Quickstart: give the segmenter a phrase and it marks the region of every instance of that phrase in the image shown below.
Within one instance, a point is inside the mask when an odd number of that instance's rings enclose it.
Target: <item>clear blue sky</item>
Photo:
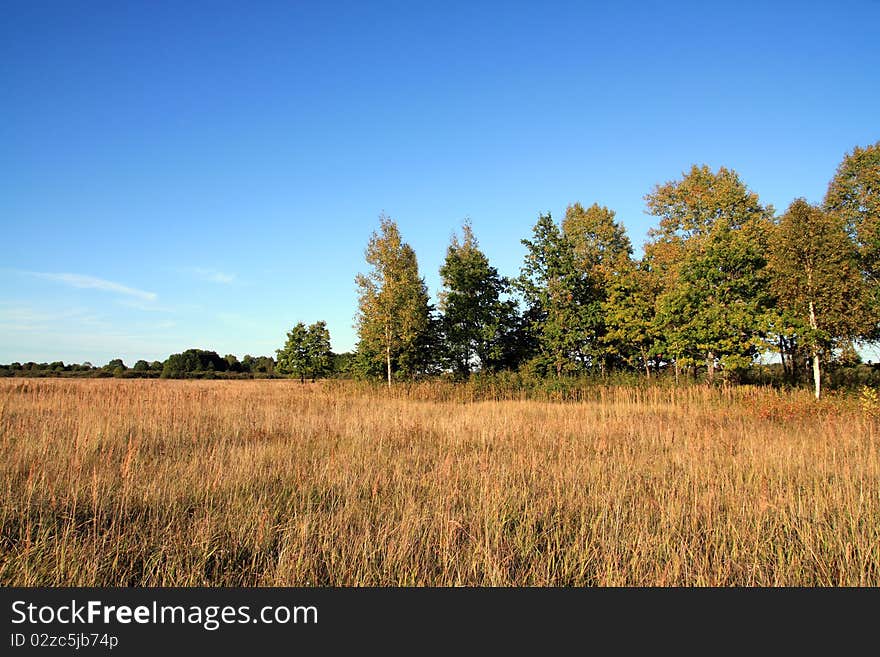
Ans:
[[[449,235],[469,216],[485,252],[503,274],[517,275],[529,231],[542,210],[560,217],[569,202],[599,202],[615,210],[639,248],[654,219],[644,214],[644,196],[655,184],[676,178],[693,163],[733,167],[759,196],[782,211],[797,195],[818,202],[845,152],[880,140],[880,1],[857,2],[396,3],[192,2],[4,2],[0,27],[0,362],[150,360],[193,346],[237,354],[272,355],[294,322],[327,320],[337,352],[354,347],[355,274],[365,269],[362,252],[382,210],[398,221],[434,296]]]

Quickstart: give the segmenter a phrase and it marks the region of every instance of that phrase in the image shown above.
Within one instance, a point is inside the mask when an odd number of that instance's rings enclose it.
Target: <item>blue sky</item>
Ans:
[[[450,236],[466,216],[493,264],[504,274],[517,275],[524,249],[519,245],[543,210],[560,218],[567,204],[599,202],[615,210],[639,248],[654,221],[644,213],[644,196],[658,183],[677,178],[693,163],[733,167],[762,200],[782,211],[797,195],[818,202],[845,152],[880,140],[880,1],[855,2],[693,3],[504,3],[4,2],[0,34],[0,199],[0,362],[151,360],[194,346],[235,354],[271,355],[295,321],[327,320],[337,352],[354,347],[355,275],[365,269],[363,250],[383,211],[395,219],[415,251],[432,295]]]

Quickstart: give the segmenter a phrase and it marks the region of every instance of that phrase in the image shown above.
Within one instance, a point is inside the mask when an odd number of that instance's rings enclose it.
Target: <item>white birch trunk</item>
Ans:
[[[391,338],[390,329],[386,324],[386,360],[387,382],[388,387],[390,388],[392,384],[391,371]]]
[[[821,376],[820,359],[818,347],[814,344],[812,347],[812,359],[815,396],[818,401],[821,395]],[[813,331],[817,330],[817,323],[813,301],[809,301],[809,312],[810,326]]]

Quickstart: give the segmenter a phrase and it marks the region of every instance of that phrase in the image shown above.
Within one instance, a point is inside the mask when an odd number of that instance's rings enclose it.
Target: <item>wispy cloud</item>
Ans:
[[[87,275],[67,273],[22,272],[32,276],[60,283],[77,288],[96,289],[125,295],[152,302],[158,298],[156,293],[141,290],[111,281]]]
[[[210,268],[194,267],[189,267],[186,270],[197,278],[204,281],[223,284],[229,284],[235,281],[236,277],[235,275]]]
[[[55,326],[63,326],[67,328],[74,326],[81,326],[91,328],[102,328],[107,325],[98,317],[81,308],[73,308],[42,310],[24,305],[15,305],[0,301],[0,331],[28,332],[46,329]]]

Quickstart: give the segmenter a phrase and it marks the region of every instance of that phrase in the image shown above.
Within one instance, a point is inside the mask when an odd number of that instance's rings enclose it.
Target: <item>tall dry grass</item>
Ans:
[[[880,441],[876,416],[846,399],[813,404],[807,392],[784,393],[752,388],[595,388],[591,399],[579,402],[467,401],[467,389],[425,385],[391,392],[355,384],[309,385],[283,381],[244,382],[0,380],[0,466],[2,489],[0,520],[0,585],[880,585]]]

